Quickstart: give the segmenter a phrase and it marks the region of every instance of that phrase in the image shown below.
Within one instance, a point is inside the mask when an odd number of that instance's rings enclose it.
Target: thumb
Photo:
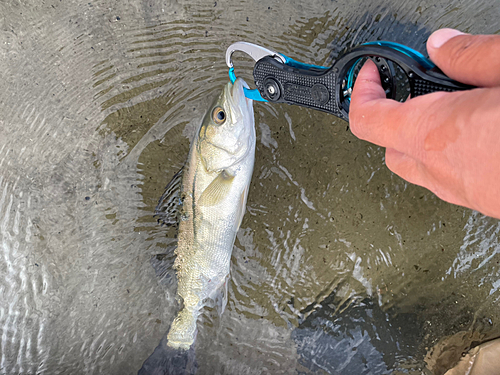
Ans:
[[[432,61],[447,75],[451,78],[467,84],[483,87],[494,87],[500,85],[500,35],[475,35],[465,34],[453,29],[442,29],[433,33],[429,38],[427,42],[427,50]]]
[[[351,131],[359,138],[373,142],[383,146],[387,146],[389,141],[384,138],[391,133],[387,131],[392,123],[400,124],[398,122],[390,121],[389,117],[394,113],[394,109],[402,103],[391,100],[387,100],[385,92],[381,84],[380,76],[376,65],[368,59],[357,76],[352,93],[349,114],[349,122]]]

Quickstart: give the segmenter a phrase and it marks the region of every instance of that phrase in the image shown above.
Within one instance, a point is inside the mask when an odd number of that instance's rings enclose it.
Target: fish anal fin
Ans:
[[[228,273],[228,275],[224,277],[220,283],[215,289],[210,296],[203,301],[203,304],[212,308],[216,309],[219,316],[223,314],[228,301],[228,286],[230,277]]]
[[[225,279],[224,283],[218,288],[218,292],[215,297],[215,305],[219,312],[219,315],[222,315],[227,305],[228,299],[228,292],[229,274]]]
[[[200,197],[198,203],[201,206],[214,206],[220,203],[229,193],[235,176],[232,176],[225,171],[222,171],[209,185],[203,192]]]
[[[176,226],[179,221],[179,208],[182,204],[181,189],[182,179],[184,168],[183,166],[173,177],[171,181],[167,185],[163,194],[159,200],[158,204],[155,209],[154,217],[157,218],[159,223],[169,226]]]

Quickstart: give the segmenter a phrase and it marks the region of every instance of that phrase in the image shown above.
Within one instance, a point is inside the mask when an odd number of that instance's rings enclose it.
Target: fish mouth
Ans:
[[[250,89],[247,83],[241,78],[237,78],[230,89],[230,96],[234,104],[240,104],[243,100],[244,98],[247,102],[247,106],[249,103],[250,105],[251,99],[246,98],[244,90],[244,88]]]

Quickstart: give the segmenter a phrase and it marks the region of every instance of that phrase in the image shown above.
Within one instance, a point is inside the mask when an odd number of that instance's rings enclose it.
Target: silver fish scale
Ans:
[[[258,63],[258,69],[254,69],[254,79],[257,87],[262,93],[264,90],[264,82],[269,76],[278,81],[283,87],[282,99],[286,101],[304,105],[333,113],[341,113],[335,98],[336,76],[332,71],[320,76],[306,76],[281,70],[267,62],[262,61]],[[312,89],[316,84],[320,84],[327,89],[329,97],[325,104],[320,104],[313,98]]]

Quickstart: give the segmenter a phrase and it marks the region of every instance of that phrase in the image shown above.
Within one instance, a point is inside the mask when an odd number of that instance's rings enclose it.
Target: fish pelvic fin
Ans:
[[[159,223],[168,226],[177,226],[179,222],[179,209],[182,204],[181,190],[184,167],[182,167],[173,177],[171,181],[167,185],[163,194],[160,198],[155,210],[154,217],[156,217]]]
[[[246,204],[248,192],[248,186],[246,186],[240,197],[240,199],[237,212],[237,217],[236,215],[237,221],[235,229],[235,232],[237,232],[241,225],[246,209]]]
[[[195,340],[197,332],[197,320],[200,313],[199,310],[192,310],[185,307],[181,309],[171,325],[167,338],[167,345],[175,349],[187,350],[191,347]]]

